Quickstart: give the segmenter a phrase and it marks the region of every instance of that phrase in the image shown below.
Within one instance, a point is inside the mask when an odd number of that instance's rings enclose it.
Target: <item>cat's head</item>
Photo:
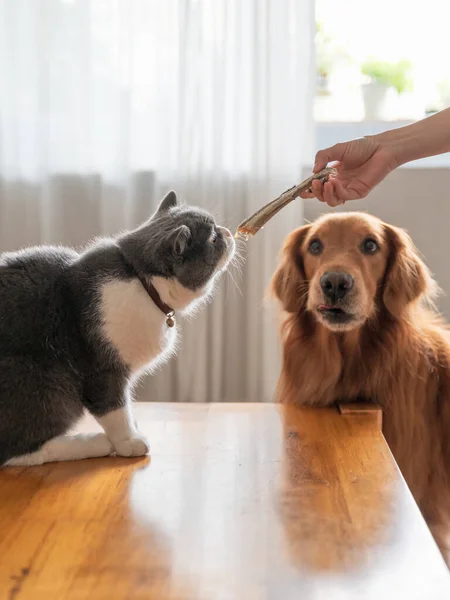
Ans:
[[[225,270],[235,252],[235,242],[229,230],[216,224],[211,214],[199,208],[181,205],[172,190],[162,201],[150,220],[137,229],[124,235],[119,242],[127,258],[142,275],[157,276],[169,279],[176,279],[183,287],[195,292],[204,289],[217,274]]]

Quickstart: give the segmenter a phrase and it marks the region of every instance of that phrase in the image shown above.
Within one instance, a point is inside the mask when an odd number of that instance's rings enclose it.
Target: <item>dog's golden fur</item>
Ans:
[[[406,232],[361,213],[344,213],[324,217],[293,232],[286,240],[279,266],[274,275],[271,288],[283,308],[282,338],[283,361],[278,390],[278,401],[303,405],[326,406],[340,400],[372,400],[383,408],[383,432],[409,487],[447,560],[448,513],[450,509],[450,335],[447,327],[429,302],[437,287]],[[350,273],[354,279],[354,286],[345,306],[352,314],[352,322],[341,325],[327,322],[316,308],[324,301],[319,277],[330,270]],[[361,251],[361,246],[368,238],[376,241],[379,250],[369,256]],[[312,240],[320,240],[322,248],[319,256],[307,250]]]

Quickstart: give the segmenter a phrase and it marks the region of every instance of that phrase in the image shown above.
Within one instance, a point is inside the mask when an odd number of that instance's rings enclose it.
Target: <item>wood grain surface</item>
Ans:
[[[135,409],[140,428],[149,437],[152,448],[151,458],[135,459],[105,458],[32,467],[0,469],[0,598],[7,600],[73,599],[236,600],[363,600],[414,599],[437,600],[450,598],[449,572],[394,462],[379,428],[379,414],[374,410],[302,409],[279,405],[253,404],[138,404]],[[78,429],[85,432],[99,429],[88,417]]]

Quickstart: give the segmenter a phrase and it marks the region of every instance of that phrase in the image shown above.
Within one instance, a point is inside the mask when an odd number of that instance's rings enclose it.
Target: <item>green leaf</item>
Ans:
[[[411,74],[412,64],[406,60],[401,60],[396,63],[392,63],[374,60],[369,60],[361,65],[361,72],[372,80],[384,85],[395,88],[398,94],[413,90]]]

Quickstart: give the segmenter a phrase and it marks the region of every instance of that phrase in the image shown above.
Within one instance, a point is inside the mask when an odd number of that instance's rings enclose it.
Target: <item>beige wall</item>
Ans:
[[[445,293],[441,298],[439,304],[444,315],[450,320],[450,168],[423,168],[405,167],[397,170],[375,189],[367,200],[345,204],[345,210],[364,210],[390,223],[407,229]],[[304,204],[304,218],[311,221],[324,212],[343,209],[330,209],[318,201],[306,200]]]

